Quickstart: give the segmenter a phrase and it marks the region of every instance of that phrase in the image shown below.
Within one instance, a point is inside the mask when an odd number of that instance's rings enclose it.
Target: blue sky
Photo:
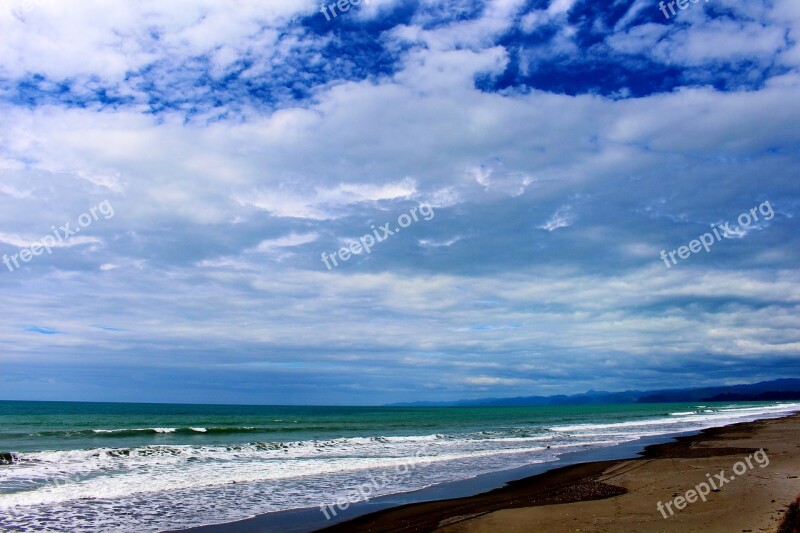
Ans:
[[[4,2],[0,14],[0,255],[13,256],[107,200],[114,217],[95,219],[81,234],[13,270],[0,265],[0,399],[342,404],[550,394],[747,382],[800,375],[800,186],[800,5],[795,0],[698,2],[666,20],[655,1],[521,0],[486,1],[370,0],[327,22],[317,2],[28,0]],[[426,202],[436,213],[328,272],[320,258]],[[768,201],[775,214],[667,269],[659,256]]]

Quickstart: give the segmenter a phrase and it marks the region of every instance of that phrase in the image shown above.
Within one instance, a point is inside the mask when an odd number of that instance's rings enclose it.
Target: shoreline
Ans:
[[[200,526],[182,530],[200,533],[222,533],[228,531],[251,533],[278,529],[287,533],[370,531],[398,531],[398,524],[408,524],[407,531],[431,531],[454,524],[463,524],[464,519],[458,517],[484,515],[507,509],[521,508],[602,500],[626,494],[628,490],[595,481],[604,473],[632,461],[650,461],[668,459],[685,459],[689,456],[719,457],[753,452],[759,448],[745,447],[699,449],[699,444],[722,439],[728,433],[755,431],[760,425],[795,419],[800,427],[800,413],[785,417],[745,422],[693,431],[646,437],[613,446],[567,453],[555,461],[489,474],[409,492],[383,496],[355,504],[332,520],[325,520],[319,508],[308,508],[261,514],[239,521]]]
[[[745,422],[705,429],[693,435],[680,436],[663,443],[649,445],[635,458],[574,464],[509,483],[503,487],[471,497],[412,504],[385,510],[319,530],[324,533],[405,531],[449,533],[480,533],[496,531],[654,531],[775,531],[787,509],[800,493],[799,465],[800,449],[800,413],[784,417]],[[736,482],[713,491],[704,502],[697,501],[664,518],[658,511],[657,503],[678,497],[708,479],[707,473],[716,474],[755,453],[762,448],[771,462],[762,472],[760,465]]]
[[[694,435],[702,430],[643,437],[611,446],[568,452],[551,461],[480,475],[470,478],[438,484],[426,488],[374,497],[367,501],[354,502],[346,511],[338,511],[338,515],[327,521],[318,507],[302,508],[259,514],[241,520],[202,525],[180,530],[167,530],[160,533],[225,533],[231,531],[238,533],[260,533],[278,530],[284,533],[313,533],[338,524],[348,524],[357,518],[406,506],[480,495],[501,488],[513,482],[548,473],[553,470],[567,466],[630,458],[640,453],[649,445],[671,441],[681,436]]]

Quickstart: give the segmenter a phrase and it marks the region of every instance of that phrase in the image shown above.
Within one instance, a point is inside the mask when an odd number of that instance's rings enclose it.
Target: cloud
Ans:
[[[30,197],[32,191],[21,191],[11,186],[3,184],[0,184],[0,193],[6,194],[13,197],[18,199],[22,199]]]
[[[117,214],[18,272],[0,272],[9,302],[0,312],[7,375],[2,384],[8,395],[28,393],[15,383],[15,374],[53,379],[52,394],[83,398],[90,375],[102,375],[104,399],[129,390],[129,398],[276,403],[373,403],[408,400],[423,391],[432,399],[640,388],[766,379],[799,370],[794,357],[798,338],[798,169],[800,65],[796,41],[800,14],[792,0],[744,4],[721,0],[688,10],[666,22],[652,3],[601,9],[588,2],[556,1],[535,9],[523,2],[374,2],[323,26],[318,4],[240,2],[235,9],[205,0],[170,4],[146,1],[121,7],[101,2],[61,2],[2,12],[0,92],[0,254],[12,254],[106,199]],[[767,199],[776,208],[773,221],[675,267],[665,269],[658,251],[674,249]],[[427,201],[437,210],[435,220],[410,226],[342,268],[327,272],[319,256]],[[63,335],[32,334],[19,324],[57,324]]]
[[[461,240],[461,236],[457,236],[450,239],[441,241],[436,241],[425,239],[419,240],[419,244],[424,247],[432,247],[436,248],[441,247],[448,247],[453,245]]]
[[[291,233],[291,234],[275,239],[271,239],[260,242],[256,248],[257,251],[262,252],[269,252],[279,248],[294,247],[316,241],[318,237],[317,233],[299,234]]]
[[[94,237],[74,236],[62,241],[58,241],[51,235],[54,242],[47,245],[51,248],[66,248],[86,244],[95,244],[102,243],[101,239]],[[42,238],[36,240],[12,234],[0,233],[0,243],[4,243],[9,244],[18,248],[29,248],[35,245],[42,245]]]
[[[538,227],[541,229],[546,229],[549,233],[558,229],[571,226],[574,222],[574,217],[571,212],[573,207],[567,205],[559,208],[545,224]]]
[[[378,202],[384,200],[407,199],[415,196],[416,188],[413,179],[403,179],[396,182],[384,184],[368,184],[354,183],[340,184],[334,187],[317,189],[311,194],[302,194],[283,187],[269,191],[262,190],[234,197],[241,205],[249,205],[268,212],[276,216],[327,220],[340,217],[347,207],[368,202]]]
[[[35,326],[30,326],[26,328],[26,331],[43,335],[53,335],[62,333],[52,328],[47,328]]]
[[[465,384],[480,386],[515,386],[523,384],[527,381],[524,380],[492,377],[481,376],[483,377],[473,377],[464,379]]]

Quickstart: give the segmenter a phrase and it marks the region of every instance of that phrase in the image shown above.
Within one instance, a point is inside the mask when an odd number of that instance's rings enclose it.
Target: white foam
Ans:
[[[99,434],[110,434],[128,432],[144,432],[167,433],[173,433],[177,431],[177,428],[123,428],[121,429],[93,429],[92,432]]]
[[[23,452],[16,463],[3,467],[3,483],[20,490],[0,495],[0,508],[10,509],[21,523],[35,523],[57,513],[67,529],[77,532],[120,529],[154,531],[207,522],[212,502],[215,519],[234,520],[256,512],[266,512],[318,505],[358,480],[365,480],[374,469],[410,469],[415,473],[379,489],[381,494],[414,490],[437,483],[462,479],[480,474],[555,459],[562,453],[580,448],[608,446],[642,437],[778,416],[799,410],[800,403],[746,407],[724,406],[709,413],[697,411],[671,413],[667,416],[618,422],[556,425],[548,429],[535,425],[455,435],[437,434],[377,437],[352,437],[323,440],[219,445],[155,445],[127,448],[97,448],[88,450]],[[171,433],[175,428],[144,428],[140,431]],[[119,525],[121,507],[131,512],[123,517],[132,522]],[[52,483],[52,479],[71,478],[69,483]],[[193,427],[188,429],[202,434],[209,428]],[[166,501],[177,493],[180,505]],[[7,525],[0,513],[0,530]],[[130,431],[105,429],[96,432]]]
[[[597,424],[558,425],[548,428],[554,431],[585,433],[600,430],[607,432],[617,430],[631,430],[630,434],[638,434],[633,428],[663,428],[662,433],[672,431],[674,427],[683,425],[688,429],[697,429],[732,423],[736,421],[745,421],[780,416],[800,410],[800,404],[791,403],[766,406],[720,408],[719,410],[711,412],[671,413],[672,418],[651,418],[643,420]]]

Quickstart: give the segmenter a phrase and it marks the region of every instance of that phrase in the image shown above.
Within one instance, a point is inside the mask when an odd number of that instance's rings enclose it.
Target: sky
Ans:
[[[314,1],[5,0],[0,7],[0,276],[0,399],[350,405],[717,385],[800,376],[800,186],[800,4],[795,0],[706,0],[662,11],[654,0],[365,0],[333,15]],[[675,252],[717,229],[709,250]]]

